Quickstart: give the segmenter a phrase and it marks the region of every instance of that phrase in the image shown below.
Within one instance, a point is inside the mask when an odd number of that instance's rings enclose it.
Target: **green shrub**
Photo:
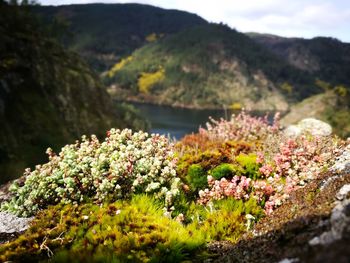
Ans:
[[[211,172],[212,177],[216,180],[219,180],[224,177],[227,178],[232,178],[235,174],[236,172],[241,173],[241,172],[238,167],[232,164],[224,163],[223,163],[213,169]]]
[[[104,142],[100,143],[94,135],[89,141],[84,135],[81,142],[63,147],[59,155],[54,154],[50,148],[47,152],[51,161],[43,165],[38,165],[34,171],[27,170],[25,184],[20,187],[15,183],[12,187],[15,197],[9,202],[1,205],[1,209],[23,216],[31,216],[41,209],[46,208],[48,204],[67,203],[76,203],[92,202],[100,203],[129,198],[134,194],[146,193],[152,194],[164,202],[166,210],[173,206],[173,199],[179,194],[180,180],[176,175],[176,164],[174,157],[172,145],[164,136],[150,135],[141,131],[134,133],[128,129],[121,130],[112,129],[107,133],[108,135]]]
[[[243,168],[243,174],[250,178],[254,180],[258,179],[260,175],[259,170],[259,165],[256,161],[257,157],[256,154],[252,153],[247,155],[247,154],[240,153],[236,158],[237,163]]]
[[[186,179],[189,185],[193,191],[197,191],[200,189],[202,189],[208,186],[206,172],[202,167],[201,165],[197,164],[193,164],[188,168],[188,172],[186,178]]]

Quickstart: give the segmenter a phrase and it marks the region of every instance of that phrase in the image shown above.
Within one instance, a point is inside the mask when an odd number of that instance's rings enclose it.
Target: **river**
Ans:
[[[193,109],[177,108],[166,106],[155,105],[147,104],[133,103],[133,106],[140,111],[140,114],[147,119],[148,119],[151,125],[151,129],[150,132],[159,134],[168,135],[172,138],[180,139],[185,135],[193,132],[197,132],[200,126],[205,127],[206,122],[208,122],[210,116],[216,119],[223,118],[227,119],[231,116],[232,112],[223,110],[199,110]]]

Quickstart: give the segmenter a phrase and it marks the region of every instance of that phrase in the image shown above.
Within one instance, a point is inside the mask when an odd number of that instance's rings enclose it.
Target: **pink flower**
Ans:
[[[259,167],[259,172],[265,176],[266,177],[268,177],[273,172],[273,168],[270,164],[267,164],[263,165],[260,169]]]
[[[259,165],[260,164],[264,163],[264,158],[265,160],[264,154],[262,152],[258,152],[257,155],[256,161]]]
[[[275,206],[274,202],[272,201],[267,201],[265,204],[265,211],[267,215],[270,215],[272,213]]]

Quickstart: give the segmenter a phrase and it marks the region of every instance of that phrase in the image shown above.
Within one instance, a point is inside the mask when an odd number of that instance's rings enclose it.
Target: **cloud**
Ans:
[[[183,10],[195,13],[212,22],[223,22],[236,29],[245,32],[257,32],[278,34],[284,36],[311,37],[323,35],[335,37],[345,41],[350,42],[350,7],[350,1],[346,0],[262,0],[219,0],[211,1],[189,0],[133,0],[119,1],[107,0],[103,1],[93,0],[62,0],[59,4],[101,2],[110,3],[125,3],[136,2],[158,6],[165,8]],[[58,4],[57,0],[41,0],[43,4]]]

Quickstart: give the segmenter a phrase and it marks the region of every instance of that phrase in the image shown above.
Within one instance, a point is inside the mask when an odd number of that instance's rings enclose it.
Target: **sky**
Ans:
[[[242,32],[252,32],[267,33],[290,37],[298,37],[311,38],[317,36],[324,36],[333,37],[350,43],[350,0],[213,0],[144,0],[122,1],[104,0],[106,1],[90,0],[65,0],[61,1],[49,0],[38,0],[43,5],[54,5],[73,4],[94,3],[98,2],[105,3],[139,3],[148,4],[164,8],[182,10],[197,14],[211,22],[222,22]]]

